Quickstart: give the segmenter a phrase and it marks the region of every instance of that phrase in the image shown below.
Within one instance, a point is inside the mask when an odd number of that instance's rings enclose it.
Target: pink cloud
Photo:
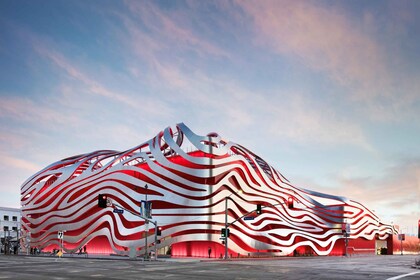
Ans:
[[[24,171],[27,173],[34,173],[40,170],[42,167],[32,163],[33,162],[27,161],[27,160],[14,157],[7,155],[0,155],[0,160],[3,164],[5,167],[6,165],[9,170],[15,170],[15,169]]]
[[[386,94],[384,90],[390,75],[387,70],[386,55],[380,45],[368,34],[364,32],[360,23],[350,20],[342,10],[330,6],[326,7],[307,1],[269,1],[260,1],[257,6],[251,1],[236,1],[251,18],[254,25],[257,43],[268,47],[274,52],[282,54],[290,54],[298,58],[302,63],[313,69],[326,72],[331,78],[343,85],[354,88],[354,92],[358,92],[360,98]]]
[[[387,222],[393,222],[411,230],[413,225],[416,225],[417,221],[420,216],[420,159],[414,158],[396,164],[384,170],[382,176],[372,177],[357,177],[347,170],[344,171],[333,178],[337,185],[333,188],[324,187],[318,185],[317,188],[321,191],[328,193],[334,193],[338,195],[344,196],[361,203],[371,209],[375,210],[377,214]]]
[[[78,118],[72,115],[64,114],[57,109],[57,104],[49,98],[46,98],[42,101],[34,101],[29,99],[17,97],[9,97],[11,98],[2,97],[0,104],[0,116],[4,118],[11,118],[22,122],[40,125],[46,125],[50,126],[54,125],[71,124],[76,125],[79,123]],[[19,136],[23,138],[23,135]]]

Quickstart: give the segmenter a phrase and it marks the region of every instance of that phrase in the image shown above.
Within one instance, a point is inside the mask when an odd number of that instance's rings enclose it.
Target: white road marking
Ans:
[[[387,280],[395,280],[403,278],[407,276],[410,276],[415,274],[420,273],[420,272],[411,272],[413,273],[409,273],[400,275],[386,279]]]

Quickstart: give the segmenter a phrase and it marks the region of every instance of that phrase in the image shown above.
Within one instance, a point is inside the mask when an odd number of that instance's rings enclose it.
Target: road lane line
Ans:
[[[410,276],[415,274],[420,273],[420,272],[413,272],[411,273],[400,275],[386,279],[387,280],[395,280],[403,278],[407,276]]]

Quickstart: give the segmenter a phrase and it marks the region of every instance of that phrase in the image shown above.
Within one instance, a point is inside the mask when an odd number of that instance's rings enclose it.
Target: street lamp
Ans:
[[[225,234],[225,260],[229,259],[228,258],[228,238],[229,234],[228,229],[228,200],[233,194],[242,193],[242,190],[240,189],[236,192],[232,193],[228,196],[225,197],[225,228],[224,226]]]

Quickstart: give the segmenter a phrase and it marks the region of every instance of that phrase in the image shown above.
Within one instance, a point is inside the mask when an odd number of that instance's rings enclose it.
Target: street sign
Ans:
[[[63,239],[64,236],[63,231],[58,231],[58,239]]]
[[[398,234],[398,240],[403,241],[405,241],[405,234]]]
[[[254,220],[255,217],[251,216],[246,216],[245,215],[244,220]]]
[[[123,209],[119,209],[115,208],[113,211],[114,213],[123,214],[124,212],[124,210]]]
[[[151,219],[152,217],[151,213],[152,211],[152,202],[150,201],[146,201],[142,200],[141,202],[140,211],[140,216],[143,216],[141,217]]]
[[[346,223],[346,232],[349,233],[350,233],[350,223]]]

